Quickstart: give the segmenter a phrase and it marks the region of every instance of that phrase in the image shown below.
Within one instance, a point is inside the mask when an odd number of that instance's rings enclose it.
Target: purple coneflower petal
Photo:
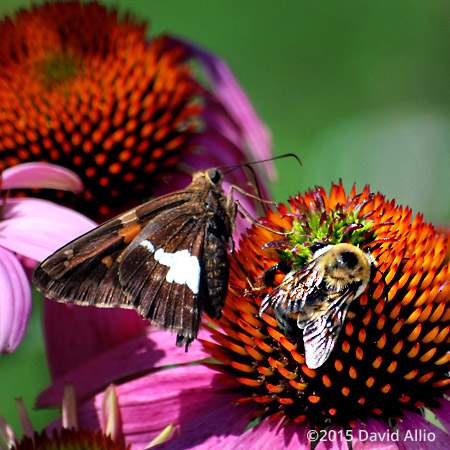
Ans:
[[[253,447],[249,446],[244,437],[247,433],[243,434],[248,424],[248,416],[250,413],[246,407],[239,406],[228,403],[220,405],[214,405],[210,411],[200,417],[197,417],[184,424],[174,431],[182,434],[169,440],[160,446],[158,449],[183,450],[187,448],[191,449],[247,449],[254,448],[259,450],[264,448],[259,440],[259,447]],[[267,435],[264,435],[264,442],[267,443]],[[186,448],[186,442],[191,443]],[[271,448],[275,448],[272,444]],[[303,447],[296,447],[300,449]]]
[[[39,199],[25,198],[19,199],[9,199],[4,209],[3,220],[0,225],[0,245],[13,251],[37,261],[41,261],[66,243],[93,228],[97,224],[79,213],[67,208],[62,207],[51,202]]]
[[[307,427],[301,424],[291,424],[285,427],[281,427],[279,422],[274,422],[266,419],[256,426],[237,436],[230,435],[220,440],[212,447],[220,449],[240,449],[263,450],[296,450],[309,449],[310,445],[306,437]],[[209,446],[211,439],[203,442],[196,448],[200,449],[213,448]],[[243,422],[242,415],[234,420]],[[167,448],[173,448],[168,442]]]
[[[440,401],[440,408],[435,409],[434,412],[439,420],[446,430],[449,435],[450,433],[450,401],[447,399],[443,399],[441,400]]]
[[[163,370],[124,383],[116,387],[124,433],[128,444],[133,444],[133,449],[143,449],[169,425],[177,425],[174,434],[185,433],[189,429],[195,430],[194,421],[198,419],[204,422],[202,427],[211,436],[218,433],[222,436],[232,432],[234,426],[242,433],[249,420],[240,420],[238,416],[246,415],[246,407],[236,408],[231,404],[236,395],[217,391],[229,387],[218,380],[216,372],[200,365],[195,365]],[[105,392],[102,392],[81,406],[78,415],[80,428],[99,428]],[[236,411],[234,420],[230,419],[228,424],[229,411]],[[60,420],[50,425],[50,429],[60,426]],[[243,425],[236,426],[237,421]],[[200,436],[196,439],[201,442]]]
[[[244,138],[249,146],[252,150],[252,154],[258,159],[268,159],[271,155],[271,139],[270,134],[257,115],[246,96],[235,79],[226,63],[221,59],[197,46],[186,42],[176,41],[189,49],[192,55],[202,63],[204,69],[212,84],[212,88],[219,99],[227,109],[232,117],[240,124]],[[270,178],[274,176],[274,170],[272,165],[267,165]]]
[[[2,176],[2,189],[16,189],[37,188],[54,189],[70,191],[77,193],[81,192],[83,188],[83,184],[79,176],[70,170],[50,163],[26,163],[13,167],[9,168],[3,171]]]
[[[364,450],[369,449],[378,450],[397,450],[400,448],[398,442],[396,441],[398,432],[388,425],[384,423],[371,419],[364,423],[358,423],[356,427],[350,430],[353,438],[352,445],[353,450]],[[341,429],[341,435],[344,439],[345,443],[345,430]],[[317,448],[320,450],[322,449],[319,444]],[[323,447],[324,450],[327,447]]]
[[[31,291],[28,278],[23,268],[15,256],[9,250],[0,247],[0,312],[0,353],[12,353],[20,343],[25,333],[30,316],[32,300],[31,295]]]
[[[41,407],[54,406],[60,404],[64,385],[66,380],[71,380],[74,384],[78,399],[83,399],[96,393],[107,384],[134,373],[144,373],[154,369],[176,364],[183,364],[204,359],[209,356],[203,350],[201,345],[196,341],[191,344],[187,353],[184,348],[175,346],[175,336],[167,332],[150,328],[146,335],[139,335],[124,341],[122,344],[103,352],[99,352],[98,356],[82,364],[74,364],[72,371],[65,373],[40,395],[36,405]],[[105,313],[110,311],[134,313],[136,317],[140,317],[132,311],[114,310],[95,310]],[[85,346],[86,339],[82,329],[80,335]],[[199,337],[206,336],[207,331],[201,331]],[[109,322],[114,328],[115,321]],[[88,311],[92,308],[84,308],[83,311]],[[148,325],[148,321],[139,320]],[[53,328],[49,325],[47,329]]]
[[[113,348],[143,331],[148,325],[148,321],[143,320],[134,310],[126,310],[117,308],[111,309],[63,304],[48,300],[44,302],[44,330],[47,354],[47,360],[51,377],[56,379],[96,356]]]
[[[400,432],[400,441],[398,444],[399,449],[404,450],[448,450],[450,440],[450,436],[446,433],[419,415],[411,412],[404,412],[404,416],[401,421],[398,422],[398,428]]]

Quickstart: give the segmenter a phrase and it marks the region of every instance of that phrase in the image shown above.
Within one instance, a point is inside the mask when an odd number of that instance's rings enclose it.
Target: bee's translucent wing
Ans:
[[[297,313],[303,309],[303,305],[307,297],[317,289],[323,278],[323,274],[317,263],[313,261],[298,271],[289,273],[280,285],[273,289],[263,300],[260,310],[261,315],[267,307],[272,307],[275,312],[278,321],[278,313],[283,315],[289,317]]]
[[[334,348],[339,335],[344,323],[349,306],[354,297],[354,292],[339,293],[333,300],[329,301],[325,313],[314,317],[309,314],[306,319],[304,315],[300,314],[297,319],[297,323],[299,328],[303,329],[303,339],[305,350],[306,365],[311,369],[315,369],[321,366],[329,357]]]

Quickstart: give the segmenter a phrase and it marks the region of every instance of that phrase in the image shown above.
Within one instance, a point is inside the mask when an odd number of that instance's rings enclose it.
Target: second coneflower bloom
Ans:
[[[185,187],[191,180],[191,174],[197,170],[271,157],[270,136],[226,65],[217,57],[183,41],[165,35],[148,39],[146,23],[95,2],[70,1],[45,2],[19,11],[11,18],[4,18],[0,26],[0,170],[25,161],[51,161],[71,169],[82,178],[84,189],[75,199],[66,195],[60,200],[99,222],[153,197]],[[142,329],[146,325],[133,312],[88,310],[47,303],[45,307],[46,334],[49,348],[51,373],[55,375],[92,355],[95,346],[103,351]],[[225,182],[242,185],[248,182],[248,176],[240,169],[228,174]],[[85,339],[77,345],[80,332]]]
[[[447,240],[419,215],[413,218],[411,209],[401,207],[366,188],[357,196],[355,188],[347,195],[342,185],[333,185],[329,196],[322,187],[290,199],[289,206],[280,205],[241,239],[239,249],[231,260],[229,295],[221,319],[212,321],[210,336],[201,339],[203,356],[211,356],[221,363],[157,370],[141,377],[142,371],[150,370],[140,358],[141,341],[136,340],[135,357],[130,350],[132,342],[121,350],[132,370],[116,371],[116,376],[122,380],[140,372],[135,379],[117,387],[128,442],[139,444],[153,436],[169,424],[176,424],[174,435],[165,448],[181,448],[192,439],[199,449],[220,445],[224,448],[311,448],[346,448],[346,440],[355,448],[405,448],[415,443],[423,448],[444,448],[448,441],[450,406],[448,399],[450,356],[450,266],[446,260]],[[260,307],[267,295],[285,280],[284,272],[270,269],[287,263],[294,271],[301,270],[310,261],[317,245],[333,246],[346,242],[372,255],[374,268],[366,287],[351,303],[334,347],[325,360],[314,369],[307,366],[302,331],[288,333],[287,327],[278,323],[275,312],[269,306],[261,313]],[[111,380],[104,374],[97,377],[86,376],[87,366],[70,373],[87,397]],[[104,395],[100,393],[82,409],[83,420],[92,421],[92,413]],[[62,384],[61,380],[40,398],[41,405],[54,403]],[[149,411],[148,424],[132,421],[138,411]],[[165,417],[154,411],[157,404],[164,405]],[[94,359],[89,366],[89,375],[96,372]],[[435,424],[429,422],[430,410],[436,415]],[[258,424],[246,430],[252,419]],[[198,351],[199,344],[193,343],[191,350]],[[105,360],[98,358],[99,369]],[[440,422],[447,432],[436,426]],[[138,391],[142,396],[136,404]]]
[[[145,23],[94,2],[71,1],[47,2],[19,12],[11,19],[6,17],[0,26],[0,170],[27,161],[50,161],[71,169],[81,177],[85,187],[76,208],[91,217],[101,221],[152,196],[183,187],[190,181],[188,174],[199,169],[270,157],[270,137],[225,64],[216,57],[182,41],[163,36],[147,40]],[[201,83],[192,60],[204,68],[208,87]],[[246,182],[245,175],[235,172],[228,181]]]

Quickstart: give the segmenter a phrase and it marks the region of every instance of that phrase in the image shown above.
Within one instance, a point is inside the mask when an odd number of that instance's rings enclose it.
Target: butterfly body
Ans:
[[[276,319],[279,325],[288,335],[295,336],[296,328],[302,331],[306,363],[309,368],[314,369],[319,367],[327,360],[335,346],[337,339],[342,328],[350,304],[364,292],[370,280],[374,265],[374,261],[371,255],[352,245],[345,243],[325,246],[313,254],[311,261],[300,270],[290,272],[279,286],[275,287],[263,300],[260,311],[260,315],[269,307],[273,308]]]
[[[142,316],[164,329],[177,333],[177,344],[189,343],[197,336],[203,310],[212,318],[220,316],[227,292],[229,271],[228,250],[236,214],[236,203],[225,195],[222,189],[222,173],[215,169],[194,173],[192,182],[187,188],[150,201],[111,220],[71,242],[45,260],[35,271],[33,280],[40,291],[48,297],[61,302],[106,307],[134,308]]]

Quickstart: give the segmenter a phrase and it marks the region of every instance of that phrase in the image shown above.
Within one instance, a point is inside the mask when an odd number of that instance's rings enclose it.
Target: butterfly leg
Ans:
[[[288,232],[284,232],[278,231],[264,225],[255,219],[253,217],[244,207],[238,200],[234,200],[234,202],[237,206],[237,211],[251,223],[254,225],[258,226],[271,232],[280,235],[285,236],[290,235],[294,233],[294,231]]]

